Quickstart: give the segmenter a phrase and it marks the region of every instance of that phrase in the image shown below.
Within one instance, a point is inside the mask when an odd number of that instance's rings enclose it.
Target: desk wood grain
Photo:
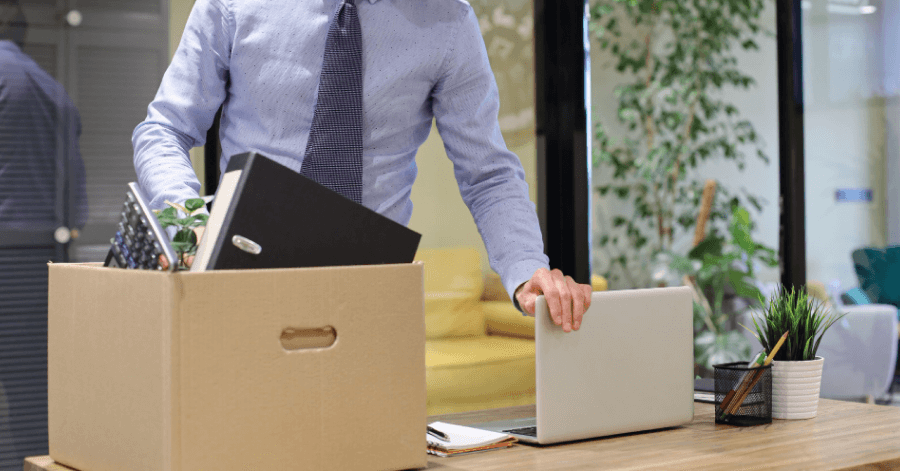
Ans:
[[[821,399],[817,418],[787,421],[774,420],[772,424],[746,428],[715,424],[712,404],[695,403],[695,417],[690,425],[660,431],[630,434],[544,447],[520,445],[507,449],[451,458],[429,457],[429,469],[446,471],[567,470],[668,470],[807,469],[822,470],[855,469],[878,470],[900,469],[900,408]],[[489,421],[534,416],[533,405],[476,412],[431,416],[429,422],[438,420],[465,425]],[[75,471],[54,463],[48,456],[27,458],[25,471]]]
[[[630,434],[553,446],[517,445],[509,449],[449,458],[429,457],[429,470],[578,470],[615,469],[619,470],[778,469],[900,469],[900,408],[821,399],[817,418],[805,420],[774,420],[772,424],[752,427],[738,427],[714,424],[714,405],[695,402],[695,417],[690,425],[660,431]],[[466,425],[481,422],[534,416],[533,405],[512,408],[430,417],[429,421],[438,420]]]

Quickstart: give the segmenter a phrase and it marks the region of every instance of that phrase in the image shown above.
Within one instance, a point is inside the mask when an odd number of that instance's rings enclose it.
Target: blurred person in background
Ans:
[[[80,115],[63,87],[23,52],[27,24],[18,0],[0,0],[0,230],[51,231],[62,225],[78,228],[84,227],[87,217],[87,201],[85,187],[85,171],[78,145],[81,128]],[[67,218],[57,205],[58,193],[71,194],[71,201],[65,201],[71,209]]]
[[[26,19],[18,0],[0,0],[0,470],[21,470],[25,456],[47,453],[46,390],[47,260],[65,261],[59,246],[67,241],[52,237],[57,228],[83,228],[88,214],[84,165],[80,155],[78,141],[81,131],[79,113],[64,88],[23,51],[27,27]]]

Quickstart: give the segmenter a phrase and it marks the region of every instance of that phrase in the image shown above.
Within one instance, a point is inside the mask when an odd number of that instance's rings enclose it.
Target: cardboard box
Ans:
[[[426,395],[422,264],[295,269],[165,273],[104,268],[96,265],[51,264],[49,270],[49,455],[57,462],[83,471],[308,470],[406,469],[425,466]],[[336,335],[331,347],[293,349],[328,338],[329,325]]]

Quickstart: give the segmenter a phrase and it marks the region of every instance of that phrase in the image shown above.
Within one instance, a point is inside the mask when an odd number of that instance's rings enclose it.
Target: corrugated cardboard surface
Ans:
[[[174,274],[111,269],[87,265],[55,264],[50,266],[49,343],[49,397],[50,453],[54,460],[85,471],[130,470],[396,469],[422,467],[427,463],[422,435],[426,419],[422,268],[420,264],[302,269],[231,271]],[[332,326],[338,335],[330,348],[286,351],[279,341],[284,328],[311,329]]]

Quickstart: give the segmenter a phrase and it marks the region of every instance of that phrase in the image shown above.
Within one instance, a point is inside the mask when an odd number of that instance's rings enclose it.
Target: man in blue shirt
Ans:
[[[487,248],[491,266],[499,273],[508,292],[523,310],[533,315],[536,296],[546,295],[554,321],[568,331],[578,328],[590,300],[590,288],[555,270],[550,271],[533,205],[529,200],[523,170],[517,157],[506,149],[497,119],[500,100],[476,17],[469,4],[461,0],[355,0],[362,32],[363,109],[362,204],[406,226],[413,212],[410,194],[416,174],[415,154],[428,135],[434,118],[452,163],[461,194],[473,216]],[[134,131],[135,165],[140,183],[157,209],[167,201],[180,201],[198,196],[200,185],[189,160],[188,149],[201,145],[219,107],[223,106],[220,133],[224,168],[230,156],[254,150],[296,171],[300,172],[314,114],[327,34],[334,13],[344,0],[198,0],[189,18],[181,42],[145,120]]]
[[[79,151],[78,140],[81,130],[78,112],[63,87],[22,51],[27,27],[20,5],[14,0],[0,0],[0,253],[0,269],[5,271],[0,283],[0,344],[4,347],[0,359],[0,469],[15,462],[20,467],[25,456],[46,452],[46,404],[47,248],[37,241],[27,246],[10,245],[8,234],[23,235],[34,241],[39,233],[51,233],[61,226],[84,227],[88,214],[84,167]],[[57,202],[62,198],[70,206],[68,211]],[[32,276],[43,271],[44,277]]]
[[[26,29],[26,24],[19,5],[9,0],[0,0],[0,230],[51,232],[66,224],[78,228],[83,227],[87,219],[87,199],[85,185],[85,171],[78,144],[81,128],[79,114],[64,88],[22,51]],[[68,221],[58,210],[59,189],[71,197]],[[70,185],[69,191],[60,185]]]

